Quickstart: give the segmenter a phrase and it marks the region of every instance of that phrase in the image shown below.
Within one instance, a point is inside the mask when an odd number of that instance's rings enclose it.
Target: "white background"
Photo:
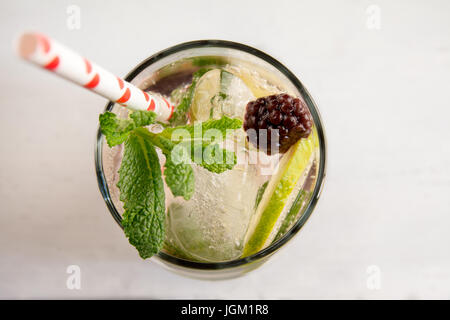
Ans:
[[[2,1],[0,5],[1,118],[0,123],[0,298],[364,298],[450,298],[450,109],[450,1],[235,1],[74,1]],[[259,48],[278,59],[294,72],[311,92],[321,111],[329,143],[328,175],[323,194],[313,215],[298,236],[261,268],[242,278],[212,282],[189,279],[169,272],[153,262],[140,259],[110,215],[98,191],[93,155],[98,115],[103,109],[106,100],[19,60],[12,51],[12,40],[23,30],[39,30],[70,46],[122,77],[148,55],[187,40],[215,38],[237,41]],[[78,264],[82,271],[81,290],[66,289],[67,265]],[[72,3],[81,8],[81,30],[68,30],[66,9]],[[381,11],[380,30],[367,28],[367,7],[377,5]],[[372,264],[381,269],[381,286],[379,290],[370,290],[367,269]]]

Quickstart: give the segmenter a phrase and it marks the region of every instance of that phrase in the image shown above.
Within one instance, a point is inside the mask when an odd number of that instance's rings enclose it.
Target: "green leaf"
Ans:
[[[133,121],[126,119],[121,119],[117,118],[115,114],[110,112],[105,112],[104,114],[100,114],[99,119],[101,129],[106,138],[107,142],[110,147],[123,143],[127,139],[129,132],[135,128]]]
[[[231,169],[235,166],[237,161],[235,153],[221,148],[216,144],[210,144],[208,145],[203,145],[203,158],[201,162],[195,162],[199,165],[211,172],[217,173],[221,173]],[[216,157],[220,160],[215,162]]]
[[[180,128],[188,130],[193,130],[192,126],[182,126],[175,128],[169,128],[158,134],[153,133],[146,130],[145,136],[156,146],[162,150],[166,157],[174,157],[172,152],[176,152],[176,155],[181,163],[188,164],[189,160],[203,167],[209,171],[216,173],[221,173],[234,167],[237,161],[235,153],[222,148],[216,143],[207,139],[190,139],[191,135],[189,134],[185,135],[184,139],[173,139],[171,132],[174,132],[174,129]],[[205,124],[208,122],[215,122],[216,124],[221,120],[210,121],[204,122],[206,128],[213,129],[212,124]],[[224,123],[237,123],[233,120],[237,120],[239,124],[241,121],[237,119],[233,119],[227,118],[234,121],[224,120]],[[227,131],[218,129],[224,136]],[[189,156],[183,158],[182,154]]]
[[[124,211],[122,223],[124,231],[130,242],[138,251],[140,256],[144,259],[148,258],[157,253],[163,245],[165,233],[165,201],[164,188],[158,156],[152,143],[143,137],[142,131],[148,131],[143,128],[138,128],[131,133],[125,143],[124,154],[119,172],[120,178],[117,185],[120,190],[120,199],[124,204]]]
[[[242,121],[237,118],[230,118],[224,115],[221,119],[215,120],[210,120],[189,125],[185,125],[179,126],[172,128],[167,128],[162,131],[159,135],[175,142],[179,142],[187,139],[185,138],[194,139],[200,139],[204,140],[208,135],[208,130],[219,130],[216,132],[221,134],[222,139],[226,139],[226,134],[231,130],[239,129],[242,125]]]
[[[151,111],[147,111],[135,110],[137,111],[133,111],[130,115],[130,118],[134,121],[136,128],[140,127],[147,126],[155,122],[157,114]]]
[[[162,144],[166,144],[170,141],[175,144],[182,145],[188,152],[191,156],[192,161],[210,171],[216,173],[221,173],[234,167],[236,163],[236,157],[234,153],[225,149],[220,148],[217,143],[226,138],[227,133],[231,130],[236,130],[242,126],[242,122],[240,119],[223,116],[220,120],[210,120],[203,122],[190,125],[179,126],[174,128],[167,128],[157,135],[159,137],[153,142],[159,147],[163,149],[166,147]],[[218,138],[219,141],[213,141]]]
[[[195,72],[193,76],[191,84],[183,96],[180,103],[176,108],[169,121],[170,125],[174,126],[181,125],[186,123],[188,119],[187,114],[191,105],[194,92],[198,81],[201,77],[201,76],[211,69],[208,68],[202,68]]]
[[[193,140],[184,142],[178,144],[178,146],[183,146],[191,156],[191,160],[198,165],[199,165],[211,172],[217,173],[221,173],[232,169],[236,164],[237,160],[236,156],[234,152],[223,149],[217,144],[211,144],[207,142]]]
[[[192,63],[194,66],[198,66],[202,67],[207,66],[221,66],[227,64],[227,59],[223,57],[215,56],[200,56],[202,57],[198,57],[192,58]]]
[[[184,152],[179,148],[175,148],[176,144],[169,140],[147,130],[142,129],[138,132],[142,137],[160,149],[166,157],[166,161],[164,167],[164,174],[166,183],[174,196],[181,196],[188,201],[193,195],[195,188],[194,172],[187,159],[183,159],[183,154],[179,154]]]
[[[100,114],[99,119],[101,129],[106,138],[107,142],[110,147],[123,143],[127,138],[131,131],[139,127],[148,125],[154,123],[156,116],[155,112],[149,111],[135,111],[130,114],[130,119],[125,119],[117,118],[116,114],[111,112],[107,112]]]
[[[169,187],[171,191],[174,196],[182,196],[185,200],[189,200],[192,196],[194,192],[195,188],[195,184],[194,173],[192,167],[188,164],[182,162],[178,163],[172,159],[172,153],[165,154],[166,158],[164,174],[166,183]]]

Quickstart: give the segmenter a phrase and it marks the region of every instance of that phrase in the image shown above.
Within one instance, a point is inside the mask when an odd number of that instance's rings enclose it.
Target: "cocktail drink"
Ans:
[[[303,225],[311,213],[319,196],[325,170],[325,142],[319,115],[311,97],[296,77],[277,61],[258,50],[239,44],[221,41],[197,41],[176,46],[150,57],[129,74],[126,80],[155,96],[159,96],[175,107],[168,121],[158,121],[143,112],[138,113],[110,102],[101,118],[96,153],[96,163],[100,189],[113,216],[123,228],[131,244],[135,246],[143,259],[153,255],[167,267],[191,276],[213,278],[235,277],[257,267],[293,236]]]

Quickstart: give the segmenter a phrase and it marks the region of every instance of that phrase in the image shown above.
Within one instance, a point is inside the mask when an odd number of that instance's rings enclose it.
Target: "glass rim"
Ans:
[[[321,193],[324,181],[326,169],[326,140],[321,118],[316,105],[309,93],[298,78],[288,69],[276,59],[261,51],[252,47],[240,43],[224,40],[194,40],[196,41],[185,42],[160,51],[145,59],[129,72],[124,79],[129,82],[150,65],[164,58],[176,53],[190,49],[209,47],[214,47],[228,49],[233,49],[251,54],[259,58],[272,65],[285,76],[296,88],[300,93],[308,106],[314,121],[318,133],[320,156],[316,183],[311,197],[307,206],[303,214],[287,232],[279,239],[260,251],[250,256],[223,262],[197,262],[181,259],[160,251],[156,256],[169,263],[178,266],[192,269],[207,270],[229,269],[257,261],[272,254],[294,237],[304,225],[313,212]],[[120,227],[123,229],[121,222],[122,218],[115,206],[110,196],[108,185],[104,175],[102,157],[103,135],[98,126],[95,148],[95,163],[98,186],[105,202],[111,214]],[[115,103],[110,101],[106,105],[104,111],[111,111]]]

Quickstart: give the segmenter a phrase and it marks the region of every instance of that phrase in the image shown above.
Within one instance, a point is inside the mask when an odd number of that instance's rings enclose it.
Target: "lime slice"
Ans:
[[[231,70],[234,74],[242,80],[256,98],[264,97],[270,95],[279,93],[279,89],[274,85],[269,84],[266,79],[261,77],[258,73],[255,74],[252,67],[252,71],[244,67],[234,68]]]
[[[284,218],[282,213],[286,212],[285,206],[294,188],[305,175],[312,163],[315,157],[315,152],[318,142],[314,130],[307,139],[301,139],[284,154],[279,163],[276,171],[269,181],[265,191],[247,230],[243,252],[244,257],[256,253],[270,244],[277,234],[282,221]]]
[[[287,214],[283,219],[281,224],[273,241],[274,242],[280,239],[293,225],[301,215],[303,213],[302,210],[307,202],[310,198],[312,194],[310,191],[300,190],[294,202],[290,208]]]
[[[243,119],[247,103],[255,98],[250,90],[240,78],[227,71],[219,69],[213,69],[204,74],[199,80],[195,89],[190,112],[190,117],[192,121],[205,121],[211,119],[218,119],[224,115],[231,117],[237,117]]]

